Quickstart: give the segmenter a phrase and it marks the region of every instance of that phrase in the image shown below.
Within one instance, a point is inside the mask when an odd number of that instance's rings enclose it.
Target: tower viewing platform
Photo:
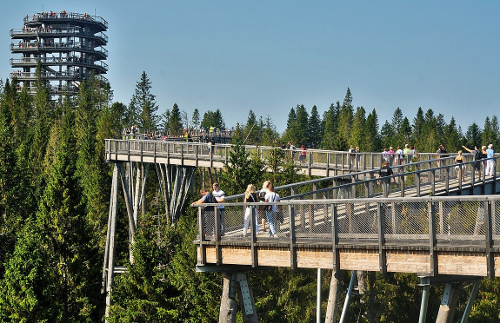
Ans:
[[[108,27],[108,23],[102,17],[63,11],[59,12],[39,12],[32,16],[25,16],[22,29],[10,29],[10,36],[12,40],[10,48],[12,54],[19,54],[20,57],[10,58],[11,67],[16,70],[11,73],[11,78],[20,81],[23,87],[27,87],[30,94],[35,94],[36,69],[39,63],[41,67],[41,77],[48,82],[51,95],[58,96],[68,93],[76,93],[82,81],[88,79],[92,72],[104,81],[108,81],[103,75],[107,73],[108,66],[104,61],[108,57],[108,52],[105,48],[109,37],[104,33]]]

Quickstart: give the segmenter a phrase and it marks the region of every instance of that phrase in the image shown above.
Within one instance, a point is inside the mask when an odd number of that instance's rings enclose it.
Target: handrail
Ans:
[[[399,248],[406,244],[411,247],[426,248],[445,247],[451,250],[485,252],[500,251],[500,220],[497,215],[500,204],[500,195],[473,195],[475,196],[417,197],[410,199],[402,197],[394,198],[377,198],[306,200],[290,200],[277,203],[265,203],[271,205],[281,205],[280,213],[282,219],[277,230],[279,239],[270,238],[272,243],[294,246],[299,243],[315,242],[316,247],[350,245],[365,248],[370,245],[372,249],[378,247],[385,250],[387,245],[391,244]],[[218,220],[211,208],[220,203],[206,203],[193,205],[199,209],[198,216],[199,244],[209,243],[224,244],[225,239],[237,240],[250,243],[241,233],[243,226],[243,209],[248,206],[258,208],[263,207],[262,203],[237,203],[224,203],[223,218]],[[213,234],[214,224],[219,221],[224,222],[224,238],[219,234]],[[263,244],[270,241],[264,236],[250,235]],[[253,222],[248,228],[253,231]]]
[[[11,43],[10,47],[12,51],[16,50],[29,51],[37,51],[43,49],[47,50],[52,49],[62,50],[69,51],[67,50],[84,51],[90,51],[96,53],[100,53],[106,56],[108,55],[108,50],[100,46],[93,47],[95,46],[84,45],[78,42],[73,43],[69,43],[49,45],[45,45],[39,44],[35,42],[31,42],[29,43],[23,43],[20,47],[19,43],[18,45]]]
[[[105,33],[101,31],[96,33],[84,32],[82,28],[72,27],[67,28],[60,25],[54,28],[50,27],[41,28],[43,27],[36,27],[31,28],[29,27],[25,27],[21,29],[14,29],[14,28],[10,30],[10,36],[13,37],[17,36],[53,34],[59,36],[64,36],[71,35],[79,37],[96,38],[100,38],[107,43],[109,38]]]
[[[108,64],[103,61],[97,61],[85,60],[81,61],[70,57],[24,57],[22,58],[10,58],[10,65],[36,65],[40,62],[43,64],[58,66],[62,63],[67,63],[63,65],[82,65],[92,67],[101,67],[108,71]]]
[[[274,189],[285,199],[305,199],[317,194],[322,194],[323,198],[329,198],[335,195],[339,195],[351,198],[383,196],[390,193],[402,195],[410,194],[408,189],[413,189],[412,196],[419,196],[431,193],[444,192],[449,193],[451,189],[473,187],[479,182],[477,178],[469,175],[468,180],[463,182],[457,176],[452,161],[454,157],[443,157],[436,159],[436,153],[418,154],[422,160],[400,165],[393,166],[394,175],[390,178],[398,184],[390,185],[388,193],[383,191],[383,185],[378,185],[377,175],[381,165],[381,153],[363,153],[366,157],[362,159],[357,167],[363,170],[349,173],[280,186]],[[217,144],[212,147],[213,153],[210,157],[208,148],[205,143],[182,142],[181,141],[169,142],[158,140],[122,140],[106,139],[106,153],[108,157],[118,153],[132,155],[140,152],[145,156],[158,157],[167,156],[172,157],[180,153],[182,146],[183,158],[206,159],[223,163],[228,160],[231,144]],[[309,149],[309,162],[300,165],[305,168],[322,167],[349,169],[348,161],[349,153],[344,151],[331,151],[315,149]],[[255,152],[264,160],[269,156],[269,152],[278,148],[246,145],[245,149],[250,152]],[[243,193],[226,197],[226,201],[234,201],[243,198]],[[471,161],[462,164],[469,172],[475,162]],[[439,166],[435,166],[437,162],[441,162]],[[288,149],[283,153],[290,153]],[[325,163],[330,160],[330,164]]]
[[[108,23],[106,20],[99,16],[94,15],[94,16],[87,14],[88,13],[81,14],[73,12],[69,13],[63,11],[59,13],[50,11],[52,12],[43,12],[37,13],[33,15],[31,21],[38,21],[44,19],[71,19],[82,20],[99,23],[103,24],[107,29]],[[30,21],[28,15],[24,19],[25,23]]]

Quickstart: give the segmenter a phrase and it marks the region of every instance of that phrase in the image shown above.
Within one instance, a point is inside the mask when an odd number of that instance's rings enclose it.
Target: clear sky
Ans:
[[[284,132],[290,108],[302,103],[310,111],[315,104],[321,115],[331,104],[344,99],[347,88],[351,89],[354,107],[363,106],[368,113],[376,108],[380,126],[389,119],[398,106],[412,122],[418,107],[443,114],[447,123],[453,115],[464,132],[473,121],[483,128],[486,116],[500,115],[500,0],[479,1],[451,0],[428,1],[324,0],[319,1],[271,0],[236,1],[232,0],[156,0],[134,1],[127,0],[43,1],[2,1],[0,25],[0,78],[5,80],[10,74],[10,29],[22,28],[24,15],[44,11],[62,11],[96,14],[108,21],[109,51],[107,76],[114,91],[114,100],[128,104],[143,70],[149,75],[161,114],[175,103],[190,116],[196,107],[202,115],[207,110],[221,109],[227,127],[246,122],[250,108],[258,116],[270,116],[279,131]]]

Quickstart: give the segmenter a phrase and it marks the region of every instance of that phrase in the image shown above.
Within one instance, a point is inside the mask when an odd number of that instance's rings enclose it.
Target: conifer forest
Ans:
[[[468,147],[491,144],[500,148],[500,132],[497,116],[487,117],[483,125],[458,125],[452,116],[444,116],[432,110],[403,111],[397,107],[392,116],[379,116],[376,111],[354,106],[349,87],[344,98],[333,98],[330,107],[305,107],[299,104],[289,109],[286,129],[279,134],[269,116],[257,116],[249,109],[246,124],[226,125],[220,111],[195,111],[190,116],[176,104],[159,114],[151,82],[144,71],[128,103],[114,102],[112,87],[93,77],[81,84],[76,94],[52,98],[43,79],[38,78],[36,94],[30,95],[13,80],[0,81],[0,322],[104,322],[105,296],[102,292],[102,271],[110,198],[112,166],[105,161],[104,139],[122,138],[123,130],[131,125],[180,136],[187,127],[233,128],[231,158],[223,171],[197,168],[187,202],[199,199],[198,190],[217,180],[227,196],[243,192],[250,182],[259,188],[264,180],[270,180],[277,186],[310,179],[294,172],[293,162],[271,155],[268,166],[242,149],[241,143],[277,147],[290,142],[299,147],[346,150],[352,145],[365,152],[381,151],[385,148],[412,145],[420,152],[434,152],[441,143],[454,154],[464,145]],[[145,215],[140,218],[134,244],[127,245],[127,225],[119,222],[117,234],[123,242],[116,252],[117,265],[127,267],[128,271],[115,277],[108,322],[218,322],[223,274],[196,272],[196,209],[185,204],[180,216],[173,220],[167,217],[155,175],[148,177],[146,192],[149,202]],[[278,268],[270,270],[248,272],[260,322],[314,322],[316,318],[316,270]],[[365,276],[366,293],[351,302],[346,322],[418,322],[422,290],[417,275],[369,272]],[[500,322],[500,279],[484,280],[481,285],[468,322]],[[444,287],[432,285],[427,321],[434,321]],[[322,279],[322,314],[326,310],[331,272],[324,269]],[[463,312],[469,294],[459,295],[458,312]],[[346,293],[350,275],[343,272],[341,290]],[[130,246],[135,262],[130,265],[128,256]],[[464,283],[464,291],[471,290],[472,284]],[[122,200],[118,212],[126,212]],[[264,167],[271,167],[271,172],[263,172]]]

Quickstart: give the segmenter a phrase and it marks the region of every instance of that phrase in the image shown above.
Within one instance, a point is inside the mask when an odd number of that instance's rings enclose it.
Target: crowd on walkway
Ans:
[[[248,184],[247,188],[244,195],[244,203],[252,203],[263,202],[262,206],[254,205],[249,205],[244,207],[244,211],[242,215],[243,223],[242,237],[247,237],[249,228],[251,229],[250,225],[253,221],[254,227],[254,231],[256,235],[267,233],[267,236],[277,238],[280,230],[280,227],[284,220],[281,206],[277,204],[269,205],[263,203],[280,203],[280,196],[274,190],[273,184],[269,181],[264,181],[262,188],[257,195],[256,187],[252,184]],[[215,211],[217,208],[217,219],[220,235],[224,237],[225,233],[224,204],[219,206],[211,206],[203,208],[205,223],[205,236],[215,235]],[[205,188],[200,189],[201,198],[190,205],[192,206],[204,203],[223,203],[225,200],[225,192],[219,188],[219,183],[213,183],[211,192]]]

